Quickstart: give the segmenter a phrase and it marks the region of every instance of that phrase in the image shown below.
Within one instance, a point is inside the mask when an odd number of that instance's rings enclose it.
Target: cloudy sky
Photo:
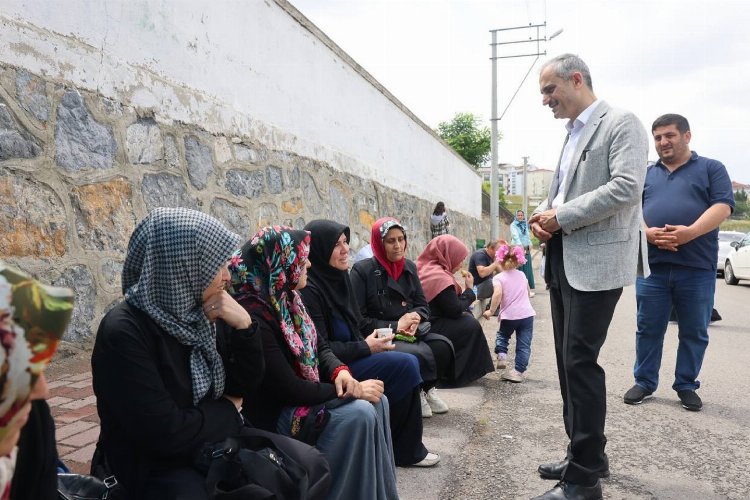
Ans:
[[[693,135],[691,146],[697,153],[723,161],[733,180],[750,184],[750,2],[741,0],[309,0],[289,1],[433,129],[459,112],[471,112],[480,116],[489,127],[491,110],[491,29],[547,23],[547,37],[562,27],[563,33],[540,48],[547,56],[500,60],[498,64],[498,114],[502,112],[533,63],[533,69],[498,126],[503,135],[498,147],[499,161],[520,164],[523,156],[529,156],[531,164],[554,169],[564,137],[563,120],[554,120],[550,110],[542,107],[538,86],[539,64],[548,57],[567,52],[579,53],[591,69],[595,94],[615,106],[635,111],[648,130],[655,117],[668,112],[681,113],[689,119]],[[535,52],[537,46],[528,43],[506,46],[507,55]],[[515,31],[505,41],[533,39],[535,32]],[[648,158],[657,158],[652,144]]]

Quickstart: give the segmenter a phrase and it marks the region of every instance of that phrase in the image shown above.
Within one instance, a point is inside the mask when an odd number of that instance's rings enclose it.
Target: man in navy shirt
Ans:
[[[492,279],[493,275],[501,270],[495,259],[495,254],[500,241],[498,240],[487,242],[484,248],[476,251],[471,255],[468,268],[474,279],[474,283],[477,301],[474,305],[473,313],[475,318],[479,320],[485,310],[487,301],[491,298],[493,291]]]
[[[636,359],[634,370],[635,385],[623,395],[626,404],[639,404],[651,397],[657,387],[664,338],[672,307],[676,309],[679,331],[679,343],[673,387],[686,410],[699,411],[702,407],[702,400],[695,392],[701,385],[697,379],[709,340],[707,330],[711,315],[715,288],[718,245],[718,227],[734,208],[733,192],[728,174],[723,164],[718,161],[699,156],[689,148],[691,134],[687,120],[678,114],[665,114],[652,124],[652,134],[659,159],[647,172],[642,202],[648,247],[648,257],[651,273],[647,278],[637,278],[636,285],[637,312]]]

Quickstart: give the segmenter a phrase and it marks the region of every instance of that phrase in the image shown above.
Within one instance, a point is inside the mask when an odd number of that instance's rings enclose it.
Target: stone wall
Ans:
[[[369,228],[374,220],[384,214],[400,217],[409,230],[409,255],[414,259],[429,239],[429,215],[435,203],[353,174],[341,166],[272,147],[259,136],[241,136],[209,132],[195,124],[166,119],[150,108],[142,109],[75,86],[68,81],[46,78],[8,64],[0,65],[0,257],[46,282],[76,289],[76,310],[65,339],[85,343],[92,340],[100,317],[121,298],[120,274],[128,239],[137,222],[156,206],[188,207],[212,214],[246,239],[260,226],[277,223],[298,227],[315,218],[330,218],[351,225],[353,252],[369,241]],[[471,247],[485,227],[480,220],[451,211],[456,235]]]

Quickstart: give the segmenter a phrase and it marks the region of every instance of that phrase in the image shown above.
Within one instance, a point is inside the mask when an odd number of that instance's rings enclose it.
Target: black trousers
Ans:
[[[412,465],[424,459],[428,452],[422,442],[423,428],[420,397],[421,388],[416,386],[409,394],[400,400],[393,402],[389,401],[390,410],[391,432],[395,463],[399,466],[405,466]]]
[[[562,236],[556,233],[548,242],[546,273],[549,277],[551,308],[559,382],[563,401],[563,416],[566,432],[570,440],[568,451],[569,464],[563,475],[563,480],[578,484],[591,484],[597,481],[597,472],[608,467],[607,458],[604,452],[606,438],[604,433],[606,413],[606,395],[605,372],[598,362],[599,352],[606,338],[616,305],[622,293],[622,288],[600,291],[588,292],[575,289],[569,284],[564,267]]]

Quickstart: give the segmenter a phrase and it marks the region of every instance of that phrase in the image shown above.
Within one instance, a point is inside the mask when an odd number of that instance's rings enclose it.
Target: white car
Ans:
[[[726,283],[730,285],[736,285],[740,279],[746,280],[750,280],[750,231],[738,242],[733,242],[729,245],[733,248],[729,253],[725,261],[724,268],[724,278]]]
[[[746,235],[744,233],[736,231],[719,231],[718,236],[718,241],[719,245],[718,250],[717,271],[718,275],[723,275],[725,262],[729,253],[733,249],[730,245],[732,242],[739,241]]]

